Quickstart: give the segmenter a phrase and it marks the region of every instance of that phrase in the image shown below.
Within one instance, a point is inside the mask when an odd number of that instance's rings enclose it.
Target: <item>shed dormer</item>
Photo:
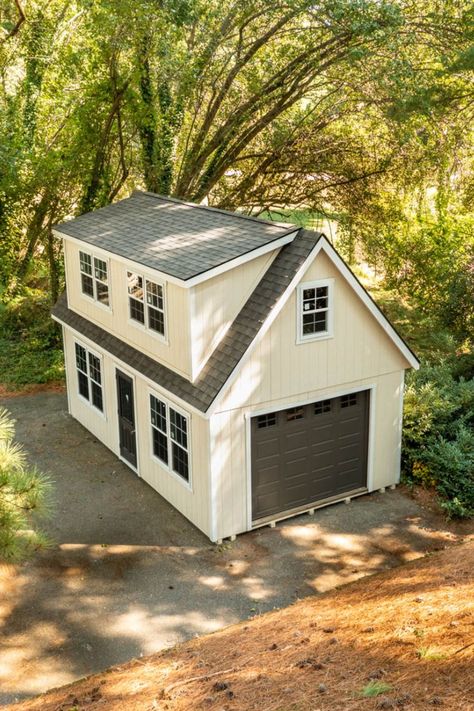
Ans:
[[[246,216],[137,191],[126,199],[56,226],[56,234],[64,239],[67,289],[69,307],[193,382],[281,247],[293,240],[296,233],[294,226],[268,222]]]

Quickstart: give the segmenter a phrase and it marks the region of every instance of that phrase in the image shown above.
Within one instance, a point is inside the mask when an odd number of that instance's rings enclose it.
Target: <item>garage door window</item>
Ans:
[[[276,425],[277,417],[276,413],[268,413],[264,415],[258,416],[257,421],[257,427],[260,429]]]
[[[286,411],[287,421],[291,421],[301,419],[304,417],[304,408],[302,407],[293,407],[295,408],[291,408]]]
[[[320,415],[331,411],[331,400],[324,400],[314,404],[314,414],[316,415]]]
[[[301,343],[318,339],[331,337],[333,333],[333,280],[319,280],[302,284],[298,288],[298,302],[297,315],[298,325],[297,342]]]
[[[341,397],[341,408],[345,408],[349,407],[354,406],[357,404],[357,395],[358,394],[355,393],[347,395]]]

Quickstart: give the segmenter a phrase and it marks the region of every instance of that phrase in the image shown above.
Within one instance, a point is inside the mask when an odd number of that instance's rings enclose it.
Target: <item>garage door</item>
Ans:
[[[330,498],[340,496],[367,486],[367,469],[369,390],[254,417],[251,422],[252,508],[252,517],[254,521],[276,514],[290,511]]]

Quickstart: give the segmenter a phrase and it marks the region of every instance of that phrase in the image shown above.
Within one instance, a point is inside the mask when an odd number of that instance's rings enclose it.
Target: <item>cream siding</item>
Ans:
[[[278,252],[276,251],[260,256],[253,260],[199,284],[190,290],[191,308],[191,350],[193,380],[195,380],[205,363],[225,334],[233,321],[260,280]]]
[[[111,254],[108,260],[110,308],[98,304],[92,299],[82,294],[81,289],[79,258],[79,251],[95,254],[88,244],[82,247],[64,238],[65,263],[68,305],[72,309],[149,356],[158,360],[173,370],[191,379],[189,291],[170,282],[165,283],[165,311],[167,323],[166,343],[158,334],[154,334],[140,325],[129,319],[129,312],[126,270],[132,271],[130,267]],[[137,267],[137,272],[162,284],[162,280],[153,275],[153,271],[145,269],[141,271]]]
[[[372,387],[372,430],[370,446],[370,489],[376,489],[398,482],[399,474],[401,413],[400,404],[403,392],[403,373],[408,364],[396,347],[324,252],[319,252],[300,282],[334,278],[334,337],[296,345],[296,289],[269,330],[252,351],[223,397],[211,419],[211,468],[215,503],[215,532],[218,539],[247,530],[251,524],[249,504],[251,495],[248,418],[253,414],[342,394],[346,392]]]
[[[106,352],[70,331],[67,327],[63,327],[69,409],[71,415],[77,420],[118,456],[120,456],[115,372],[117,368],[132,377],[134,381],[138,466],[139,474],[144,480],[209,537],[211,537],[211,522],[209,502],[209,421],[197,414],[188,412],[171,397],[163,395],[142,378],[127,369],[126,365],[117,361]],[[192,491],[187,485],[161,465],[152,455],[152,440],[149,407],[149,395],[151,391],[165,400],[173,407],[189,415],[191,444],[190,454]],[[77,378],[75,364],[75,341],[77,341],[102,357],[102,369],[104,400],[104,416],[78,395]]]

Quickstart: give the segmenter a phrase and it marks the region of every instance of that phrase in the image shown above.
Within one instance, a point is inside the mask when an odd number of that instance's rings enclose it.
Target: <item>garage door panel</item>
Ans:
[[[251,419],[252,513],[254,520],[312,503],[366,486],[368,434],[368,416],[369,394],[368,390]]]

